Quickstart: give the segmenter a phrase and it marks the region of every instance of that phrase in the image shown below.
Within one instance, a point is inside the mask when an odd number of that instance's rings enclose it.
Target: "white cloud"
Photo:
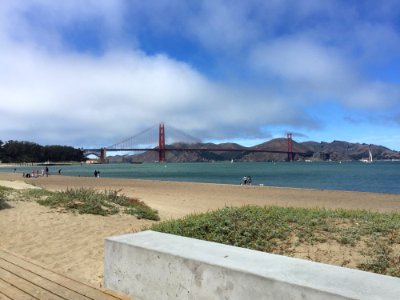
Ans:
[[[284,39],[279,39],[269,43],[256,47],[251,56],[251,62],[254,68],[266,72],[272,76],[276,76],[288,81],[308,84],[313,85],[320,89],[324,89],[332,85],[336,85],[337,81],[347,81],[351,71],[335,52],[325,48],[311,41],[294,38],[288,38]]]
[[[311,100],[324,101],[328,99],[334,99],[350,107],[363,108],[363,109],[392,107],[398,98],[400,90],[398,86],[371,79],[365,78],[360,74],[355,63],[345,56],[340,49],[332,48],[311,40],[295,37],[276,40],[257,46],[250,55],[250,62],[254,69],[260,72],[268,78],[276,78],[283,83],[289,94],[295,94],[306,103]]]
[[[3,0],[1,4],[0,9],[0,37],[14,41],[29,43],[34,43],[38,47],[53,51],[62,51],[66,44],[59,32],[67,29],[76,31],[89,24],[101,31],[101,41],[104,47],[108,47],[112,43],[115,45],[121,44],[121,38],[122,23],[124,11],[124,1],[120,0],[107,0],[101,1],[91,0],[81,1],[77,0],[61,1],[36,0],[26,1]]]
[[[239,51],[243,48],[246,48],[248,43],[256,39],[258,35],[258,29],[255,22],[250,17],[251,11],[251,7],[244,2],[238,2],[233,5],[226,5],[226,1],[204,1],[198,12],[189,21],[189,34],[193,34],[200,42],[212,51],[224,51],[225,55],[230,53]]]
[[[352,33],[353,33],[352,37],[353,41],[351,44],[352,50],[358,55],[354,58],[362,65],[370,66],[377,65],[381,65],[391,61],[395,57],[399,58],[400,57],[398,49],[400,48],[400,36],[399,31],[390,24],[380,23],[382,24],[364,23],[356,25]]]
[[[0,110],[4,118],[13,119],[12,127],[0,127],[0,132],[4,136],[11,132],[23,139],[44,140],[49,139],[54,143],[75,143],[84,141],[93,145],[97,141],[109,143],[122,139],[162,120],[174,126],[184,126],[185,130],[199,132],[209,137],[226,135],[227,128],[231,128],[231,134],[240,136],[261,125],[271,123],[289,122],[292,111],[282,101],[272,94],[267,98],[259,92],[244,92],[239,88],[213,83],[186,64],[175,61],[163,55],[149,56],[137,51],[121,50],[108,51],[105,55],[94,57],[82,54],[70,53],[50,53],[26,44],[8,43],[8,47],[3,47],[1,62],[4,71],[0,81]]]
[[[350,91],[346,99],[351,105],[356,106],[369,108],[370,107],[374,107],[382,109],[390,109],[395,107],[398,105],[400,98],[400,87],[398,86],[380,82],[367,82],[363,84],[360,84]]]
[[[260,129],[270,126],[300,127],[296,130],[322,127],[321,122],[307,115],[308,107],[315,102],[334,99],[349,107],[365,110],[392,107],[399,98],[399,86],[364,76],[363,69],[367,60],[379,65],[379,55],[388,54],[386,62],[392,61],[399,43],[397,31],[385,24],[377,26],[363,22],[352,28],[353,17],[362,18],[353,8],[347,12],[339,4],[323,5],[315,1],[240,1],[228,6],[224,1],[206,1],[195,3],[168,0],[152,1],[69,1],[59,2],[40,0],[26,1],[4,1],[0,9],[0,114],[6,125],[0,127],[0,139],[26,139],[46,143],[66,143],[80,146],[113,143],[161,121],[204,138],[259,137],[266,133]],[[199,47],[194,55],[211,55],[216,62],[209,65],[222,75],[215,81],[198,70],[203,68],[162,53],[150,55],[139,48],[145,39],[140,34],[149,34],[149,39],[171,35],[176,41],[187,40]],[[73,48],[76,40],[65,32],[84,31],[87,24],[99,37],[100,51],[93,53]],[[244,83],[227,79],[242,77],[250,78]],[[366,54],[355,57],[353,52],[361,50]],[[387,40],[391,40],[383,47],[375,46]],[[352,38],[356,39],[360,50],[352,42]],[[370,31],[373,42],[368,39]]]

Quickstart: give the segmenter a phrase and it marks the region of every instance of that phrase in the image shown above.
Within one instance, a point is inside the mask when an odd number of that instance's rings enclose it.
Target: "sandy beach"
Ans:
[[[363,209],[382,212],[400,212],[400,195],[319,190],[295,189],[269,187],[192,183],[169,182],[125,179],[95,178],[58,176],[24,179],[18,174],[10,174],[0,173],[0,185],[16,188],[39,187],[54,191],[70,188],[86,187],[102,190],[108,189],[119,190],[125,195],[137,198],[153,208],[158,210],[162,220],[181,217],[191,213],[210,211],[227,206],[256,205],[272,205],[302,207],[313,207],[353,209]],[[140,220],[133,216],[121,214],[107,217],[69,213],[60,213],[31,201],[11,201],[11,208],[0,210],[0,247],[33,260],[55,271],[101,287],[103,276],[103,242],[105,237],[138,231],[152,224],[152,221]]]

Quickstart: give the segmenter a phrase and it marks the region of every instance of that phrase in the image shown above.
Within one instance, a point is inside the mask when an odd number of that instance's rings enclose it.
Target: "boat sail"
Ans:
[[[370,149],[368,150],[369,154],[368,158],[361,159],[360,161],[364,163],[372,163],[373,161],[372,153],[371,153]]]

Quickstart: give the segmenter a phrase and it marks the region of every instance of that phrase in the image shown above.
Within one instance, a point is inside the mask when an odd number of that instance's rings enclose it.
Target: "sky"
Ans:
[[[381,145],[400,151],[400,0],[368,1],[325,0],[186,0],[73,0],[63,1],[41,0],[0,0],[0,140],[24,140],[46,145],[67,145],[86,148],[108,146],[125,139],[161,122],[165,123],[167,135],[169,125],[206,142],[237,142],[249,146],[293,133],[293,139],[300,142],[309,140],[331,142],[335,140]]]

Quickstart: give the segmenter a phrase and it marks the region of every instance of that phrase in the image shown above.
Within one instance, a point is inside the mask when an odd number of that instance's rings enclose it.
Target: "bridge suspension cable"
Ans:
[[[106,149],[111,150],[119,149],[120,150],[124,149],[147,148],[151,148],[159,146],[160,128],[158,124],[143,130],[137,134],[131,137],[125,139],[110,146],[106,147]],[[202,141],[197,138],[178,129],[171,126],[163,126],[165,140],[165,144],[170,145],[175,143],[179,143],[192,144],[199,143]]]
[[[166,137],[166,142],[167,144],[180,143],[191,144],[200,143],[201,141],[200,139],[193,136],[174,127],[170,126],[169,126],[165,129],[168,130],[168,134]]]
[[[110,150],[115,149],[127,149],[136,148],[141,145],[151,145],[155,144],[156,140],[156,135],[158,138],[157,125],[152,126],[152,127],[145,129],[137,134],[131,137],[125,139],[110,146],[105,148]]]

